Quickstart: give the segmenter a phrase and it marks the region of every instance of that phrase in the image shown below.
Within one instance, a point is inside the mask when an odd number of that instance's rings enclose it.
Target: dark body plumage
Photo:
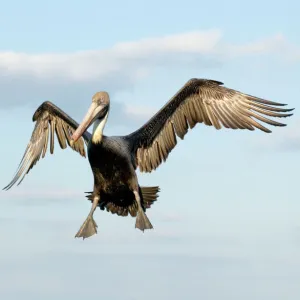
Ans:
[[[88,193],[87,198],[92,201],[92,209],[76,236],[85,238],[97,233],[97,225],[93,219],[93,214],[96,208],[104,209],[122,216],[136,216],[136,227],[142,230],[153,228],[145,213],[146,209],[157,199],[159,187],[139,187],[136,171],[137,166],[143,172],[150,172],[156,169],[168,156],[177,143],[177,137],[183,139],[189,129],[194,128],[196,124],[201,123],[219,130],[223,127],[233,129],[253,130],[258,129],[267,133],[272,132],[261,123],[277,126],[285,126],[285,124],[274,121],[268,117],[282,118],[291,116],[292,109],[282,108],[283,104],[256,97],[225,87],[219,81],[194,78],[190,80],[143,126],[129,135],[116,137],[107,137],[102,134],[107,119],[109,108],[109,95],[105,92],[98,92],[93,96],[91,105],[84,119],[80,125],[51,102],[45,102],[38,108],[33,117],[36,124],[30,140],[14,178],[4,189],[10,189],[16,182],[20,183],[40,158],[45,156],[49,142],[51,155],[54,151],[54,135],[58,139],[60,147],[65,150],[67,145],[84,157],[86,156],[85,145],[87,145],[88,157],[94,176],[94,190]],[[92,135],[87,131],[88,127],[94,123],[94,127]]]
[[[135,197],[133,192],[129,187],[133,178],[135,177],[135,173],[136,165],[131,150],[132,147],[129,141],[123,137],[109,137],[103,136],[100,144],[94,144],[91,140],[88,145],[88,157],[94,177],[94,190],[88,197],[91,201],[95,195],[100,195],[100,201],[97,205],[103,210],[105,208],[112,213],[116,213],[121,216],[127,216],[129,212],[131,216],[136,216],[138,207],[135,202]],[[149,208],[151,204],[155,201],[157,197],[158,187],[139,187],[139,191],[142,202],[143,209]]]

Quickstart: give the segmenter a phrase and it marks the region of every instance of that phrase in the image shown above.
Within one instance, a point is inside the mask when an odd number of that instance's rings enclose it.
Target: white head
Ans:
[[[92,103],[86,115],[81,123],[77,129],[73,134],[71,138],[75,143],[89,127],[96,121],[97,121],[97,126],[98,127],[94,128],[94,132],[93,135],[97,134],[100,138],[101,139],[103,129],[106,122],[107,116],[108,114],[110,101],[109,96],[107,92],[101,91],[102,92],[97,92],[92,98]]]

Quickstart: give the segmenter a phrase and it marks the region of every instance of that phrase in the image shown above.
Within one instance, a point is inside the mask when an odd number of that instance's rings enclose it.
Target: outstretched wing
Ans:
[[[217,129],[224,128],[253,130],[257,128],[265,132],[270,133],[271,131],[256,120],[275,126],[286,126],[284,124],[274,121],[265,116],[278,117],[287,117],[293,114],[286,114],[294,109],[285,109],[280,107],[286,105],[255,97],[235,90],[224,87],[222,82],[212,80],[200,79],[190,79],[166,105],[143,126],[139,129],[125,137],[130,141],[137,164],[142,172],[150,172],[158,167],[168,156],[177,143],[176,136],[183,139],[189,128],[193,128],[198,123],[203,123],[209,126],[213,126]]]
[[[37,163],[41,156],[44,158],[46,153],[49,141],[49,134],[50,136],[50,153],[53,154],[54,150],[54,137],[56,134],[60,147],[64,150],[67,146],[67,144],[74,150],[78,152],[82,156],[86,157],[84,142],[88,142],[91,138],[91,134],[87,132],[76,142],[72,146],[70,143],[71,137],[73,133],[77,128],[80,125],[51,102],[47,101],[42,104],[36,111],[33,116],[33,119],[36,123],[30,140],[14,177],[10,183],[3,189],[8,191],[19,179],[18,185],[22,182],[25,176],[33,167]]]

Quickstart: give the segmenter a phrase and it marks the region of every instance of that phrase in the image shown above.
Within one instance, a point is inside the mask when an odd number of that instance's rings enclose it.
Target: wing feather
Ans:
[[[91,137],[90,133],[86,132],[84,134],[80,139],[71,146],[70,141],[73,133],[80,124],[76,122],[51,102],[47,101],[42,104],[36,111],[33,117],[33,119],[36,123],[29,142],[13,179],[11,181],[4,189],[5,190],[9,189],[18,182],[18,186],[22,182],[25,177],[42,156],[43,159],[46,154],[49,142],[50,144],[50,153],[54,154],[54,146],[55,134],[61,148],[64,149],[68,146],[79,153],[81,156],[86,157],[84,142],[88,142]]]
[[[274,117],[279,118],[291,116],[292,109],[282,108],[283,104],[259,98],[228,88],[224,87],[222,82],[212,80],[200,79],[190,79],[167,104],[143,126],[139,129],[125,137],[130,141],[137,165],[142,172],[150,172],[158,167],[168,156],[177,143],[177,137],[183,139],[189,128],[192,129],[199,123],[203,123],[208,126],[212,126],[217,129],[224,127],[230,129],[246,129],[252,131],[257,128],[267,133],[271,132],[264,124],[275,126],[285,126],[285,124],[272,120],[266,117]]]

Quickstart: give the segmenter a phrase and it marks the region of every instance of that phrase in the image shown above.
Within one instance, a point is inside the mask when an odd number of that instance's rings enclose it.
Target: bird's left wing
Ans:
[[[136,163],[142,172],[150,172],[158,167],[162,162],[166,160],[170,152],[175,146],[177,142],[176,136],[183,139],[189,128],[193,128],[198,123],[203,123],[208,126],[213,126],[217,129],[225,128],[254,130],[256,128],[268,133],[271,131],[257,121],[275,126],[286,126],[284,124],[277,122],[266,117],[266,116],[277,117],[287,117],[293,115],[285,113],[294,110],[281,108],[284,104],[266,100],[242,93],[238,91],[224,87],[222,83],[218,81],[202,79],[191,79],[178,91],[176,95],[169,100],[163,108],[159,111],[141,128],[125,137],[129,141]]]
[[[67,146],[67,144],[74,150],[78,152],[81,156],[85,157],[86,155],[84,142],[88,142],[91,138],[91,134],[87,132],[76,142],[73,144],[70,143],[71,137],[73,133],[78,127],[78,123],[51,102],[46,101],[37,109],[33,116],[33,119],[36,123],[30,140],[14,177],[10,183],[3,189],[8,191],[19,179],[18,185],[21,183],[25,176],[33,167],[37,163],[41,156],[44,158],[46,153],[49,141],[49,134],[50,136],[50,153],[53,154],[54,150],[54,137],[56,134],[60,147],[64,150]]]

